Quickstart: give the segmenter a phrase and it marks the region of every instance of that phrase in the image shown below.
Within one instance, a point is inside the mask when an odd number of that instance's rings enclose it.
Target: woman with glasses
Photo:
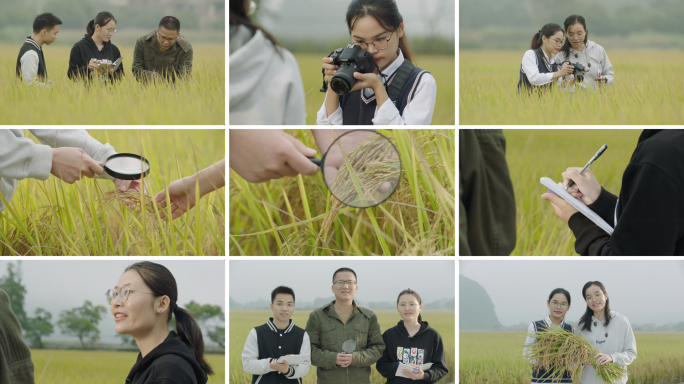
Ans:
[[[229,120],[231,125],[306,125],[306,106],[304,89],[300,71],[295,57],[278,43],[275,37],[263,28],[255,24],[250,17],[258,9],[258,2],[247,0],[230,0],[229,41]]]
[[[422,320],[421,312],[423,307],[420,295],[414,290],[408,289],[401,292],[397,299],[397,310],[401,319],[396,326],[385,331],[382,337],[386,347],[382,356],[375,365],[379,373],[387,379],[386,384],[392,384],[409,383],[415,381],[435,383],[448,374],[441,336],[438,332],[429,326],[428,322]],[[401,363],[403,365],[399,375],[396,374]]]
[[[594,357],[598,358],[596,365],[603,365],[611,362],[625,369],[637,358],[636,342],[631,325],[627,318],[615,311],[611,311],[609,307],[609,297],[603,284],[598,281],[590,281],[583,286],[582,293],[587,305],[585,312],[578,322],[579,333],[583,336],[600,352]],[[582,384],[598,384],[602,382],[597,376],[596,371],[591,363],[586,362],[580,380]],[[621,379],[612,384],[627,384],[627,374]]]
[[[529,336],[533,332],[540,332],[549,327],[553,324],[563,329],[568,332],[575,333],[575,328],[565,322],[565,315],[570,308],[571,300],[570,293],[566,290],[562,288],[556,288],[551,292],[547,301],[547,306],[549,309],[549,316],[545,319],[530,323],[528,330],[528,334],[525,344],[529,345],[537,342],[536,338]],[[533,368],[531,383],[551,383],[552,379],[548,377],[551,373],[546,370]],[[567,370],[559,383],[572,383],[572,378]],[[523,351],[523,357],[531,363],[534,363],[526,357],[528,351],[527,347]]]
[[[113,63],[121,57],[120,51],[115,45],[111,43],[111,39],[116,32],[116,20],[112,14],[108,12],[99,12],[97,16],[88,23],[86,28],[87,34],[78,42],[72,48],[69,61],[68,77],[72,79],[84,79],[91,80],[95,77],[101,81],[118,80],[124,75],[124,65],[119,65],[117,69],[114,65],[98,65],[102,63]]]
[[[141,262],[128,266],[114,288],[107,291],[106,297],[115,321],[115,331],[119,334],[131,335],[141,351],[125,382],[132,384],[153,383],[205,384],[208,380],[207,375],[213,374],[212,367],[204,360],[204,344],[202,332],[193,316],[186,310],[177,305],[178,291],[175,279],[169,270],[162,265],[150,262]],[[168,331],[168,325],[174,315],[176,332]]]
[[[526,51],[522,59],[518,85],[518,93],[522,89],[527,91],[538,90],[536,91],[547,90],[551,87],[555,80],[572,73],[574,67],[568,64],[564,65],[560,68],[557,60],[554,60],[554,56],[559,52],[563,44],[564,34],[560,26],[554,23],[550,23],[545,25],[532,37],[530,49]]]
[[[429,72],[414,65],[414,58],[409,49],[402,16],[399,11],[395,0],[352,0],[347,10],[346,21],[352,44],[371,54],[377,67],[370,73],[348,73],[341,71],[339,76],[348,77],[352,89],[342,90],[342,96],[333,81],[332,86],[328,86],[323,104],[317,115],[316,123],[320,125],[427,125],[431,123],[436,99],[436,81]],[[339,66],[331,64],[334,58],[326,57],[322,59],[324,79],[329,85],[338,72]]]
[[[561,63],[566,60],[575,63],[581,63],[585,68],[586,72],[582,82],[576,83],[576,79],[571,75],[563,80],[569,80],[570,90],[573,91],[575,85],[585,89],[591,89],[603,86],[612,87],[614,76],[613,68],[604,48],[592,41],[588,41],[588,32],[585,20],[582,16],[576,15],[572,15],[565,19],[564,25],[567,38],[556,58],[556,62]]]

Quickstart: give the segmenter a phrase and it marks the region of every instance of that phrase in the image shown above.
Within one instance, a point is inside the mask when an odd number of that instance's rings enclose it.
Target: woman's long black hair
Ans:
[[[582,16],[578,15],[572,15],[566,18],[564,22],[565,31],[566,35],[569,27],[577,23],[579,23],[583,25],[585,31],[585,35],[584,44],[588,43],[588,32],[585,20]],[[566,58],[569,58],[570,54],[571,43],[567,38],[561,50]]]
[[[113,15],[110,12],[104,11],[97,14],[96,17],[89,22],[86,27],[86,31],[88,35],[93,36],[95,29],[95,25],[100,25],[98,26],[103,27],[113,20],[116,24],[117,22]]]
[[[272,43],[279,55],[282,55],[279,49],[281,47],[274,36],[263,28],[253,23],[247,12],[244,0],[230,0],[230,9],[229,24],[237,26],[243,25],[250,29],[253,34],[256,30],[260,30],[268,40]]]
[[[138,262],[128,267],[125,271],[135,269],[153,293],[155,297],[168,296],[171,302],[167,323],[171,321],[173,314],[176,318],[176,333],[191,346],[194,351],[196,359],[202,369],[210,376],[214,373],[211,367],[204,358],[204,343],[202,333],[197,322],[191,314],[186,310],[178,307],[177,303],[178,291],[175,279],[169,270],[165,267],[159,264],[150,262]]]
[[[377,20],[380,25],[387,31],[394,31],[398,29],[403,20],[403,18],[399,11],[395,0],[352,0],[348,7],[346,15],[346,21],[350,34],[356,21],[363,16],[370,16]],[[398,47],[402,52],[405,59],[415,64],[415,62],[409,48],[405,30],[404,35],[400,38]]]
[[[594,314],[594,312],[587,303],[587,308],[578,323],[578,327],[583,330],[591,331],[592,317]],[[599,287],[602,291],[604,295],[607,295],[606,290],[604,286],[601,282],[597,281],[589,281],[583,286],[582,294],[586,302],[586,291],[590,286],[595,285]],[[605,325],[603,326],[608,326],[610,319],[609,299],[606,297],[606,304],[604,309]]]
[[[402,295],[409,294],[415,296],[418,301],[418,303],[422,305],[422,303],[420,295],[415,291],[409,288],[405,290],[400,293],[397,299],[397,305],[399,304],[399,300]],[[419,312],[418,321],[422,321],[422,316]]]
[[[558,24],[553,23],[549,23],[544,25],[541,30],[533,35],[530,46],[531,49],[536,49],[541,46],[543,41],[541,37],[544,36],[548,39],[552,36],[559,31],[564,31]]]

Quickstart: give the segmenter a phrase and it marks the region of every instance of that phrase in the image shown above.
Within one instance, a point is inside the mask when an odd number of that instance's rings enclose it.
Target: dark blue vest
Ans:
[[[278,330],[273,324],[271,319],[267,323],[255,328],[257,336],[259,359],[273,358],[274,359],[290,354],[300,354],[305,331],[294,325],[290,319],[290,326],[284,330]],[[253,375],[252,384],[258,383],[261,384],[301,384],[301,379],[288,379],[284,374],[274,371],[263,375]]]
[[[377,105],[375,94],[367,100],[363,94],[363,90],[358,90],[340,97],[340,106],[343,112],[343,125],[373,125],[372,119],[373,119]],[[416,67],[411,72],[408,78],[404,84],[398,96],[395,100],[390,100],[396,107],[401,115],[403,115],[403,111],[414,95],[420,81],[423,75],[430,72]],[[396,75],[396,71],[389,77],[388,84],[389,86]]]
[[[543,369],[534,369],[533,367],[532,383],[552,383],[552,380],[549,376],[549,372]],[[535,329],[536,333],[547,329],[547,326],[545,320],[542,320],[534,322]],[[565,371],[563,376],[561,380],[555,383],[572,383],[572,379],[568,371]],[[573,333],[573,329],[572,326],[564,322],[562,327],[565,331]]]
[[[41,82],[45,82],[47,79],[47,71],[45,61],[42,50],[41,50],[36,42],[29,36],[21,48],[17,59],[16,68],[16,73],[17,77],[22,78],[21,65],[21,59],[23,55],[27,52],[32,50],[36,52],[39,58],[39,63],[36,76]]]
[[[554,84],[553,82],[540,86],[535,86],[530,83],[527,76],[524,72],[521,63],[520,68],[520,73],[518,87],[519,94],[522,88],[528,92],[534,90],[540,91],[543,90],[547,90]],[[558,65],[554,63],[547,66],[547,63],[545,63],[545,57],[544,53],[541,48],[533,49],[536,55],[536,62],[538,67],[539,73],[552,73],[558,71],[559,69]]]

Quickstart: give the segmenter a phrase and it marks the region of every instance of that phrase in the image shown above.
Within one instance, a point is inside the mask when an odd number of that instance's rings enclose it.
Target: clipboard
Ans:
[[[546,177],[542,177],[539,182],[547,187],[552,192],[560,197],[569,203],[581,213],[610,235],[614,232],[614,228],[606,222],[597,214],[592,210],[581,200],[570,195],[564,188],[562,183],[557,184],[551,179]]]
[[[416,367],[401,363],[399,363],[399,365],[396,372],[395,371],[395,376],[408,378],[407,376],[403,374],[403,369],[412,370]],[[423,371],[426,371],[430,369],[433,364],[434,363],[429,363],[421,364],[420,367]]]
[[[288,365],[292,366],[295,365],[303,364],[305,362],[310,362],[310,355],[290,355],[286,356],[282,356],[276,360],[277,363],[281,364],[285,361],[287,361]]]

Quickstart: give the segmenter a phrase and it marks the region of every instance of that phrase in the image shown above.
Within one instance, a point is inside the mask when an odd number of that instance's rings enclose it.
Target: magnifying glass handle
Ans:
[[[322,159],[320,158],[309,158],[309,160],[310,160],[315,164],[320,167],[322,162]]]

